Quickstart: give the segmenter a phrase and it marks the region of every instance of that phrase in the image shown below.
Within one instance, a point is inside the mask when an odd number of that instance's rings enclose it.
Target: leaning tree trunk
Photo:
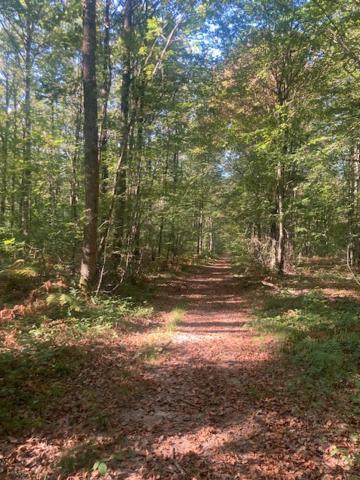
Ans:
[[[96,0],[84,0],[83,15],[83,79],[84,101],[84,151],[85,173],[85,218],[83,250],[80,273],[80,286],[83,291],[89,291],[94,284],[96,273],[97,245],[97,228],[99,184],[98,141],[97,112],[96,57],[95,59],[96,43]]]

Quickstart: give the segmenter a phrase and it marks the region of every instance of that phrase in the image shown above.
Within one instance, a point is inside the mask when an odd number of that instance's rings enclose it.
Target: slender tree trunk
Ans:
[[[99,162],[101,169],[101,190],[104,194],[108,188],[108,180],[109,175],[108,171],[108,167],[106,163],[106,153],[108,141],[108,105],[112,79],[111,51],[110,44],[110,12],[111,0],[105,0],[104,22],[103,61],[103,83],[101,91],[102,99],[102,104],[101,121],[99,139]]]
[[[70,185],[70,204],[73,223],[77,223],[79,217],[78,212],[78,179],[77,177],[80,143],[81,117],[82,113],[82,107],[80,103],[79,104],[78,111],[76,115],[75,126],[75,135],[74,150],[71,161],[71,171],[72,173]]]
[[[1,173],[2,177],[0,209],[0,222],[4,225],[6,211],[7,201],[7,194],[8,162],[9,140],[9,126],[10,122],[9,118],[10,100],[10,87],[9,76],[6,72],[5,77],[5,126],[2,139],[3,139],[2,151],[3,155],[2,156],[3,160]]]
[[[359,206],[359,192],[360,170],[360,146],[356,145],[351,159],[349,177],[349,187],[350,205],[348,217],[349,227],[349,241],[347,251],[347,261],[350,266],[357,269],[359,267],[360,259],[360,249]]]
[[[270,225],[270,268],[273,272],[274,271],[276,270],[277,260],[277,226],[276,219],[277,211],[276,207],[272,213],[272,219]]]
[[[132,27],[133,5],[132,0],[126,0],[123,25],[123,38],[125,45],[124,63],[122,79],[121,98],[121,109],[122,125],[120,143],[120,149],[112,191],[111,201],[104,229],[100,243],[99,254],[102,258],[102,263],[100,279],[98,289],[101,283],[105,268],[107,252],[111,228],[113,227],[114,231],[114,242],[117,246],[121,246],[123,235],[125,208],[126,180],[126,172],[125,168],[127,161],[128,146],[130,130],[129,113],[129,108],[131,77],[131,39]]]
[[[31,194],[31,163],[32,147],[31,130],[32,126],[31,117],[31,92],[32,70],[31,60],[32,52],[32,45],[33,25],[28,15],[26,22],[25,57],[25,90],[24,111],[25,117],[24,124],[24,168],[22,174],[22,200],[21,204],[22,208],[21,214],[22,220],[22,228],[25,238],[29,235],[30,226]]]
[[[136,192],[134,210],[134,220],[135,229],[134,242],[133,255],[138,264],[138,268],[139,268],[141,256],[140,252],[141,248],[140,242],[141,238],[142,210],[142,204],[141,200],[142,192],[142,174],[143,152],[144,145],[143,124],[144,94],[144,85],[141,81],[140,88],[140,92],[138,100],[139,108],[137,122],[136,152],[137,156],[137,165],[136,178],[137,182],[136,187]]]
[[[285,170],[284,159],[280,159],[276,167],[276,209],[277,235],[275,258],[275,265],[277,273],[281,275],[284,273],[285,263],[285,256],[286,252],[285,247],[286,242],[285,219]],[[280,127],[283,133],[282,144],[282,153],[285,158],[289,150],[287,126],[287,120],[286,103],[289,97],[289,85],[286,76],[283,76],[283,72],[276,74],[277,82],[276,88],[278,104],[281,109],[279,116]]]
[[[276,266],[279,274],[284,274],[285,258],[285,238],[284,215],[284,169],[283,165],[279,162],[277,169],[277,214],[278,218],[277,253]]]
[[[202,252],[202,245],[203,225],[203,217],[202,202],[201,200],[199,207],[197,223],[197,255],[199,256]]]
[[[75,137],[74,150],[71,161],[71,170],[72,174],[70,184],[70,200],[71,214],[72,220],[74,227],[74,231],[79,220],[78,203],[78,192],[79,188],[78,175],[78,165],[79,161],[80,141],[81,121],[82,111],[82,97],[79,102],[78,110],[76,114],[75,125]],[[76,269],[76,255],[78,248],[78,242],[75,235],[72,247],[72,267],[74,274]]]
[[[125,47],[123,71],[122,77],[121,98],[121,107],[122,127],[120,143],[120,160],[115,185],[115,210],[114,214],[115,242],[116,246],[121,246],[123,240],[125,223],[126,189],[126,171],[130,130],[129,114],[130,106],[131,67],[133,7],[133,0],[126,0],[125,7],[123,27],[123,38]]]
[[[49,169],[48,174],[49,197],[51,200],[51,208],[49,218],[49,222],[52,228],[54,227],[54,223],[56,219],[56,210],[58,202],[58,176],[56,171],[53,171],[56,169]],[[52,138],[55,138],[55,101],[52,97],[51,106],[51,134]],[[55,160],[56,151],[52,145],[50,148],[50,159],[52,159],[52,164],[56,165]]]
[[[13,95],[13,135],[11,151],[14,158],[16,158],[18,154],[18,120],[17,109],[18,105],[17,94],[17,88],[14,84]],[[16,178],[15,165],[12,163],[11,182],[10,210],[10,227],[12,230],[16,222]]]
[[[166,148],[165,163],[162,177],[162,181],[163,195],[166,198],[168,194],[168,179],[169,161],[170,135],[169,131],[167,137]],[[159,258],[162,254],[163,238],[165,218],[164,212],[162,210],[160,220],[160,225],[158,239],[157,251]]]
[[[209,240],[208,245],[209,253],[212,254],[213,252],[213,246],[214,248],[213,239],[213,221],[211,217],[209,219]]]
[[[98,141],[97,112],[96,58],[95,60],[96,42],[96,0],[84,0],[83,23],[83,79],[84,101],[84,150],[85,172],[85,220],[83,250],[80,272],[80,286],[83,291],[89,291],[94,284],[96,273],[97,245],[97,228],[99,184]]]
[[[164,224],[164,220],[163,216],[161,216],[160,227],[159,226],[158,242],[157,253],[159,257],[160,257],[162,253],[163,235]]]

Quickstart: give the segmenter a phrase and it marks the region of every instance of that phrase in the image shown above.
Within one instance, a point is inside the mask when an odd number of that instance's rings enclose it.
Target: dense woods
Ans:
[[[356,434],[353,407],[360,404],[358,368],[359,355],[360,215],[360,0],[0,0],[0,421],[5,430],[7,469],[0,464],[0,478],[26,479],[107,477],[137,479],[216,478],[340,479],[355,480],[359,464],[350,437]],[[155,427],[138,428],[139,439],[128,443],[147,460],[135,478],[131,455],[109,457],[110,446],[93,435],[105,430],[113,441],[133,422],[119,416],[147,374],[147,364],[166,350],[177,323],[182,322],[189,304],[191,322],[200,322],[202,335],[218,334],[228,321],[228,338],[216,348],[235,357],[243,348],[243,366],[254,356],[254,367],[234,372],[248,385],[236,398],[244,396],[248,424],[254,423],[252,401],[259,412],[280,411],[274,397],[296,418],[289,428],[275,418],[276,431],[299,430],[302,439],[279,442],[281,452],[293,451],[277,462],[269,440],[254,463],[270,469],[255,473],[247,459],[238,471],[213,466],[190,455],[180,464],[173,449],[170,473],[148,446],[138,447],[145,435],[154,435]],[[144,391],[144,410],[158,400],[160,415],[168,397],[175,404],[184,399],[207,418],[188,429],[196,435],[211,424],[215,410],[223,415],[236,404],[227,393],[237,386],[228,375],[232,367],[218,367],[223,360],[213,344],[196,350],[182,338],[185,358],[191,367],[199,361],[204,370],[195,374],[178,353],[170,367],[172,383]],[[256,363],[266,349],[272,352],[273,342],[251,349],[242,335],[239,346],[235,340],[250,309],[258,319],[260,331],[279,336],[298,374],[284,373],[280,364],[268,359],[263,371]],[[33,452],[26,442],[41,431],[54,448],[46,429],[53,419],[63,436],[46,461],[19,462],[14,437]],[[331,458],[343,459],[323,471],[314,452],[299,475],[287,465],[287,458],[305,454],[300,445],[323,445],[341,445]],[[332,406],[323,412],[339,421],[336,434],[327,432],[319,412],[327,395]],[[289,400],[266,368],[287,379],[298,398]],[[206,394],[203,405],[195,393],[198,383]],[[120,460],[130,465],[123,475],[115,465]],[[85,449],[59,456],[75,445]],[[219,388],[203,384],[209,376]],[[192,439],[194,452],[203,439]],[[332,398],[340,384],[342,398]],[[81,391],[79,404],[72,393]],[[135,340],[125,338],[136,330]],[[174,438],[182,431],[170,429]]]
[[[1,232],[3,253],[22,257],[25,253],[61,264],[75,272],[79,271],[83,228],[85,232],[84,253],[94,288],[117,284],[156,263],[173,261],[184,256],[213,254],[228,250],[241,256],[254,257],[268,268],[282,272],[292,266],[299,255],[337,255],[356,267],[359,262],[358,202],[359,162],[358,93],[359,37],[356,1],[167,2],[85,2],[83,12],[79,1],[4,1],[1,16],[1,159]]]

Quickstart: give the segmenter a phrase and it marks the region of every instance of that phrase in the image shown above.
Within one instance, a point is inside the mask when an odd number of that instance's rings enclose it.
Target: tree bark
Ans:
[[[11,152],[14,158],[18,155],[18,104],[17,87],[15,83],[13,91],[13,136],[11,144]],[[17,188],[16,175],[14,165],[12,165],[11,180],[10,210],[10,228],[13,229],[15,224],[19,224],[17,225],[20,226],[19,218],[16,219],[16,186]]]
[[[31,202],[30,198],[31,192],[31,161],[32,149],[31,130],[32,126],[31,117],[31,91],[32,69],[32,62],[31,58],[32,52],[32,39],[34,26],[30,18],[30,12],[28,12],[26,22],[25,55],[25,89],[24,112],[25,116],[24,123],[24,168],[22,174],[22,190],[21,213],[22,229],[25,237],[29,236],[30,224],[30,212]]]
[[[1,172],[2,178],[1,199],[0,206],[0,222],[4,225],[6,211],[7,201],[7,189],[8,167],[8,161],[9,139],[9,128],[10,122],[9,118],[10,100],[10,87],[9,76],[6,72],[5,77],[5,126],[4,131],[2,137],[2,149],[3,157],[2,168]]]
[[[281,275],[284,273],[285,261],[285,246],[286,242],[285,223],[285,164],[284,162],[285,158],[281,158],[280,158],[276,166],[276,238],[275,265],[277,273]],[[284,72],[275,72],[277,98],[278,104],[281,109],[279,116],[279,127],[280,125],[283,133],[281,150],[283,157],[286,157],[289,150],[288,139],[287,124],[288,120],[286,110],[282,110],[284,109],[289,98],[289,82]]]
[[[123,238],[124,230],[126,183],[126,168],[128,153],[128,149],[130,129],[129,115],[131,76],[131,57],[133,18],[133,0],[127,0],[125,4],[123,27],[123,37],[125,49],[121,92],[121,112],[122,124],[120,144],[120,150],[119,167],[117,173],[115,185],[115,211],[114,216],[115,238],[115,245],[121,246]]]
[[[349,177],[349,188],[350,204],[348,217],[349,227],[349,238],[347,252],[347,260],[349,265],[355,269],[359,269],[360,259],[360,245],[359,222],[359,193],[360,171],[360,146],[356,145],[354,148],[353,154],[351,159]]]
[[[105,161],[105,157],[108,141],[108,105],[112,79],[111,51],[110,46],[110,10],[111,0],[105,0],[104,23],[103,59],[103,83],[101,91],[102,99],[102,110],[99,140],[99,162],[101,169],[101,190],[104,194],[108,189],[108,182],[109,178],[108,167]]]
[[[102,259],[102,264],[98,288],[100,288],[105,269],[108,245],[112,227],[114,231],[114,246],[121,247],[123,239],[125,208],[126,180],[126,172],[125,168],[127,160],[129,137],[130,131],[129,108],[131,77],[131,46],[133,7],[133,0],[126,0],[124,12],[123,29],[123,37],[125,48],[121,92],[121,112],[122,124],[120,140],[120,149],[112,191],[111,201],[104,230],[101,239],[99,249],[99,255]]]
[[[80,286],[83,291],[89,291],[94,285],[96,274],[97,244],[97,230],[99,183],[98,140],[97,115],[97,95],[96,72],[96,60],[95,56],[96,48],[96,0],[84,0],[83,9],[83,77],[84,105],[84,151],[85,173],[85,219],[83,249],[80,273]]]
[[[78,203],[79,182],[78,177],[79,164],[80,141],[82,109],[82,103],[83,101],[80,95],[78,108],[76,113],[75,122],[75,134],[74,151],[72,155],[71,162],[71,170],[72,174],[70,184],[70,198],[71,216],[74,227],[74,231],[79,220]],[[76,255],[78,251],[78,241],[75,235],[72,246],[72,268],[74,274],[76,270]]]
[[[285,238],[284,215],[284,166],[279,162],[277,169],[277,211],[278,221],[277,244],[277,255],[276,264],[277,270],[280,275],[284,273],[285,259]]]

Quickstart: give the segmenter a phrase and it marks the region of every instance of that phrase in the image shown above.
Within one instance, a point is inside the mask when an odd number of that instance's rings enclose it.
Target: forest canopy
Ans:
[[[3,267],[25,257],[74,273],[80,270],[84,288],[111,288],[129,278],[136,278],[141,272],[188,257],[231,253],[242,265],[252,264],[281,273],[292,268],[298,256],[334,255],[347,260],[352,269],[358,267],[360,255],[359,206],[359,154],[359,4],[357,0],[234,0],[213,1],[87,0],[82,3],[77,0],[1,0],[0,23],[1,62],[0,67],[1,137],[0,230]]]

